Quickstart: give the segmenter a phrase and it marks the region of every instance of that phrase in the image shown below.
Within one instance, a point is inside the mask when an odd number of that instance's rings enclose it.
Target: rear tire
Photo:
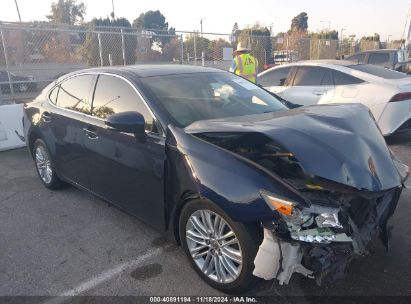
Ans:
[[[202,279],[215,288],[229,294],[243,294],[257,283],[260,280],[252,274],[254,267],[254,259],[262,239],[262,229],[256,224],[247,224],[233,221],[223,210],[216,205],[206,200],[194,200],[187,203],[180,214],[179,231],[182,246],[192,266]]]
[[[61,188],[64,183],[60,180],[56,173],[54,164],[50,156],[49,150],[47,148],[46,144],[40,138],[34,141],[32,149],[32,153],[36,167],[36,170],[44,186],[50,189],[56,189]]]

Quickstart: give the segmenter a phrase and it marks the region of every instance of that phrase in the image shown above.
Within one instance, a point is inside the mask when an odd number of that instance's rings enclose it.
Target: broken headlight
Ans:
[[[317,216],[316,216],[315,220],[318,227],[327,228],[343,228],[339,221],[338,217],[338,213],[323,213]]]
[[[280,198],[270,193],[261,190],[261,195],[265,201],[273,211],[276,211],[280,214],[287,225],[291,238],[295,240],[313,243],[349,242],[353,240],[344,233],[336,233],[331,229],[342,229],[343,227],[339,221],[338,215],[339,209],[337,208],[326,207],[317,205],[312,205],[308,208],[300,208],[295,202]]]
[[[303,213],[302,210],[297,207],[297,203],[292,201],[281,198],[265,191],[261,191],[261,195],[265,201],[272,210],[280,213],[287,223],[292,225],[299,226],[308,226],[312,224],[314,220],[312,215]]]

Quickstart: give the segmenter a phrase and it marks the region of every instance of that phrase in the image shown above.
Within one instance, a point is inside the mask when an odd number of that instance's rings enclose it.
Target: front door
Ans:
[[[94,95],[92,110],[92,117],[87,127],[89,134],[85,139],[85,146],[87,153],[87,161],[92,191],[132,214],[137,216],[158,229],[165,229],[164,210],[164,173],[165,151],[165,139],[157,130],[153,116],[132,84],[122,78],[112,75],[103,74],[98,77]],[[146,140],[137,139],[134,134],[129,134],[110,129],[105,125],[104,120],[113,114],[127,111],[135,111],[140,113],[145,117],[146,125]]]

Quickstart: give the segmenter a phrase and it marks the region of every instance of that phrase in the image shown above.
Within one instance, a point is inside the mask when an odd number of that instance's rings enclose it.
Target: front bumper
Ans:
[[[397,205],[402,189],[396,188],[380,194],[374,194],[367,198],[355,198],[341,206],[340,213],[341,222],[345,224],[342,229],[332,229],[336,235],[344,231],[350,240],[325,242],[316,241],[315,235],[308,241],[297,241],[291,237],[290,231],[285,231],[278,222],[264,222],[264,239],[254,261],[255,265],[254,275],[267,279],[276,278],[280,284],[288,283],[293,273],[297,272],[311,278],[315,278],[318,285],[340,279],[344,276],[352,260],[359,257],[367,255],[371,241],[377,234],[388,250],[390,237],[387,227],[387,221],[392,215]],[[273,265],[267,266],[267,261],[274,261]],[[311,227],[310,231],[316,231]]]

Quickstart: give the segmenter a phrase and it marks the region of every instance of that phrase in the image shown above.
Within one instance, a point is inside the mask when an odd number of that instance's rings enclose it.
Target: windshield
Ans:
[[[386,79],[400,79],[404,78],[409,77],[408,75],[403,73],[387,69],[387,68],[380,67],[372,65],[361,64],[359,65],[352,65],[347,67],[349,67],[355,70],[356,70],[367,73]]]
[[[205,73],[172,75],[151,77],[143,78],[142,81],[145,86],[175,121],[181,127],[185,127],[196,121],[203,120],[258,114],[278,111],[288,109],[279,100],[256,85],[242,78],[229,73],[223,73]]]

